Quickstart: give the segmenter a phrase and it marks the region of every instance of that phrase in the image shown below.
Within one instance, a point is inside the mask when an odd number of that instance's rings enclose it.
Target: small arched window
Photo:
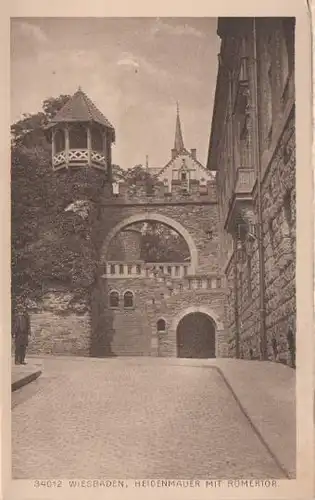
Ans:
[[[159,319],[157,322],[157,330],[158,332],[165,331],[166,329],[166,323],[164,319]]]
[[[110,308],[118,308],[119,306],[119,293],[116,291],[111,291],[109,295],[109,304]]]
[[[134,296],[133,292],[129,291],[126,291],[124,294],[124,308],[133,308],[134,306]]]

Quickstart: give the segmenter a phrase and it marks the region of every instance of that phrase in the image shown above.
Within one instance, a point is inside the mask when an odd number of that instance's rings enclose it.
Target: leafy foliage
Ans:
[[[96,200],[102,188],[101,173],[88,172],[84,169],[79,173],[53,173],[51,166],[51,149],[44,127],[59,108],[65,103],[69,96],[61,96],[57,99],[49,98],[43,102],[43,111],[35,115],[26,115],[11,127],[12,137],[11,172],[11,219],[12,293],[13,301],[25,302],[26,298],[35,298],[41,295],[43,281],[48,280],[66,281],[70,286],[88,286],[93,282],[96,262],[95,251],[91,238],[91,218],[95,217],[95,209],[91,200]],[[83,218],[74,208],[68,211],[64,210],[74,201],[82,198],[89,201],[90,207],[88,218]]]
[[[141,222],[130,225],[127,229],[134,229],[140,237],[140,253],[139,258],[147,262],[182,262],[190,258],[190,254],[188,246],[186,242],[182,236],[172,229],[164,224],[150,221],[151,222]],[[127,261],[129,260],[128,253],[124,254],[124,247],[120,238],[124,238],[124,229],[112,240],[107,256],[109,260],[121,259]]]
[[[42,148],[45,150],[50,150],[50,146],[48,140],[47,133],[45,129],[49,121],[63,105],[67,102],[70,97],[69,95],[62,95],[57,98],[52,98],[46,99],[43,103],[43,111],[33,114],[24,114],[22,118],[11,126],[12,145],[16,147],[19,146],[23,146],[30,149],[37,148]]]
[[[163,224],[157,223],[151,223],[146,225],[146,228],[142,238],[141,254],[141,258],[147,262],[182,262],[186,259],[189,259],[190,255],[189,249],[186,242],[183,237]]]

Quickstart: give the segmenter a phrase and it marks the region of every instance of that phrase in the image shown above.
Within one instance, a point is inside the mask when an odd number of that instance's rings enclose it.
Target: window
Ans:
[[[273,224],[271,219],[268,223],[269,235],[271,246],[274,251],[275,246],[274,237]]]
[[[294,225],[294,217],[292,209],[292,200],[291,202],[292,191],[288,191],[285,195],[284,197],[283,204],[283,216],[282,231],[283,237],[289,237],[291,238]]]
[[[134,306],[134,296],[133,292],[129,291],[126,291],[124,294],[124,308],[133,308]]]
[[[175,275],[178,276],[179,276],[180,268],[179,266],[175,266]]]
[[[295,41],[294,42],[295,34],[295,18],[285,18],[282,22],[282,27],[286,48],[285,52],[287,57],[288,67],[288,72],[291,73],[294,67]]]
[[[125,265],[121,264],[119,266],[119,273],[120,275],[124,274],[124,266]]]
[[[159,319],[157,322],[157,331],[160,332],[165,331],[166,329],[166,323],[164,319]]]
[[[273,35],[269,34],[266,41],[265,65],[266,71],[264,78],[265,83],[261,82],[265,87],[264,108],[266,109],[264,118],[265,124],[265,129],[264,138],[265,138],[267,147],[269,147],[272,139],[272,127],[274,111],[274,90],[273,92],[274,86],[274,49],[275,41]]]
[[[119,293],[116,291],[111,291],[109,295],[109,304],[110,308],[115,308],[115,309],[119,307]]]
[[[187,179],[187,174],[184,172],[182,172],[181,175],[181,179],[182,181],[186,181]]]
[[[132,275],[132,265],[128,265],[127,269],[128,271],[129,276],[131,273]]]
[[[141,273],[141,267],[142,266],[138,265],[136,267],[136,272],[139,276]]]
[[[110,274],[114,275],[115,273],[115,265],[113,264],[111,265],[110,266]]]
[[[247,256],[247,289],[248,299],[251,299],[252,297],[252,270],[251,257],[249,256]]]
[[[292,227],[292,212],[291,195],[291,191],[288,191],[285,195],[284,197],[283,206],[284,211],[285,219],[290,230]]]
[[[170,276],[171,275],[172,269],[171,265],[170,267],[169,265],[167,268],[167,272]]]

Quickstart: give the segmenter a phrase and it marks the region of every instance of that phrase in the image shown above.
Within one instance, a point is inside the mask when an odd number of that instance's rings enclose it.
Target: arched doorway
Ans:
[[[176,333],[177,341],[177,355],[181,358],[215,358],[215,323],[208,315],[202,312],[193,312],[184,316],[179,322]]]

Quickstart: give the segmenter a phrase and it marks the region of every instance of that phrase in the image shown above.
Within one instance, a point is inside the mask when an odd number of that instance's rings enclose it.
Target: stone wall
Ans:
[[[178,202],[184,203],[189,202],[217,202],[217,197],[216,184],[214,180],[207,181],[205,186],[201,185],[199,181],[191,179],[190,184],[189,192],[184,191],[180,181],[173,181],[171,192],[161,181],[155,181],[149,191],[147,184],[140,180],[130,187],[127,183],[119,183],[119,193],[113,195],[112,204],[125,204],[144,203],[148,205],[157,203]],[[108,198],[105,194],[102,200],[106,203],[108,202]]]
[[[226,336],[223,327],[225,289],[207,290],[185,290],[170,296],[165,286],[151,279],[134,278],[110,279],[104,280],[102,323],[104,337],[110,345],[108,349],[115,355],[144,355],[177,356],[176,332],[178,315],[184,315],[186,310],[191,312],[191,308],[196,311],[201,309],[215,321],[217,337],[217,356],[227,356]],[[118,291],[120,296],[120,303],[118,309],[109,309],[109,293],[113,290]],[[124,308],[123,299],[124,291],[131,290],[134,294],[134,306],[131,310]],[[157,323],[159,319],[164,319],[166,326],[165,332],[158,334],[157,329]],[[153,346],[156,341],[158,346]]]
[[[271,23],[269,19],[256,19],[256,40],[253,36],[253,19],[249,17],[246,28],[241,19],[235,25],[235,41],[230,30],[222,31],[221,57],[234,67],[236,76],[245,67],[247,107],[241,105],[248,141],[244,144],[244,135],[235,125],[234,113],[229,113],[229,84],[222,66],[219,70],[218,80],[220,84],[216,91],[211,142],[208,165],[218,169],[216,178],[221,230],[220,246],[221,264],[226,275],[227,299],[225,310],[229,355],[237,356],[237,338],[240,357],[255,359],[264,354],[261,342],[263,325],[267,343],[267,359],[283,362],[295,366],[294,342],[287,333],[295,335],[295,316],[296,308],[295,285],[295,221],[296,217],[295,160],[295,123],[294,52],[294,24],[289,25],[280,18],[275,18]],[[234,166],[252,168],[253,182],[248,188],[246,201],[230,173],[229,159],[223,156],[233,156]],[[236,77],[233,86],[236,90],[239,84]],[[258,181],[261,192],[261,206],[258,191]],[[255,46],[258,53],[253,57]],[[246,58],[241,62],[241,56]]]
[[[28,352],[38,354],[63,354],[83,356],[88,356],[90,352],[91,326],[91,316],[88,298],[77,291],[70,291],[64,287],[54,287],[45,291],[40,302],[33,304],[30,310],[31,326],[32,336],[29,343]]]
[[[296,214],[295,161],[295,142],[294,119],[292,115],[279,145],[277,153],[274,157],[263,183],[263,218],[264,222],[263,231],[265,260],[266,306],[266,322],[268,341],[268,352],[269,358],[277,357],[282,361],[292,364],[287,335],[290,327],[295,334],[296,297],[295,280],[296,251],[295,246]],[[271,341],[275,338],[277,355],[273,350]],[[287,153],[283,155],[284,147]]]
[[[296,214],[295,161],[295,137],[293,116],[286,127],[276,152],[265,174],[262,185],[263,213],[263,243],[264,265],[265,313],[268,358],[290,364],[294,363],[290,350],[287,335],[290,327],[295,334],[296,299],[295,280],[295,267],[296,263],[295,250]],[[259,358],[260,348],[260,282],[258,244],[257,239],[253,244],[252,252],[248,259],[237,272],[237,290],[233,285],[235,268],[232,259],[227,273],[228,291],[228,309],[226,318],[231,337],[235,336],[235,312],[233,306],[237,292],[241,357],[252,358]],[[230,342],[230,355],[234,352],[235,342]],[[285,158],[283,154],[284,147],[288,152]]]

